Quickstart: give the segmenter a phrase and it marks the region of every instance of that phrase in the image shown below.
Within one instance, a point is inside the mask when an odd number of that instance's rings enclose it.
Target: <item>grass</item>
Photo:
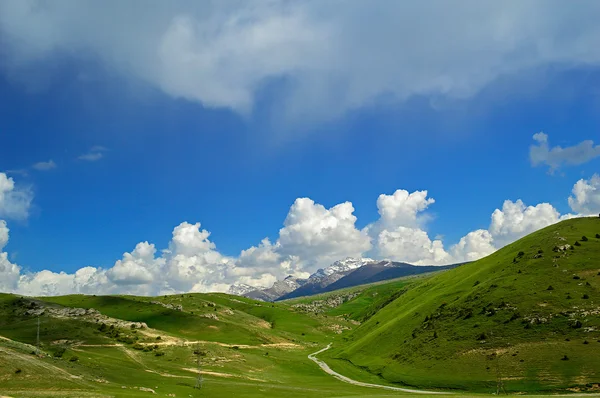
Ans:
[[[440,274],[422,281],[375,314],[325,356],[345,361],[382,377],[387,381],[425,388],[444,388],[488,392],[496,386],[496,368],[506,379],[505,384],[511,391],[528,392],[544,390],[549,391],[574,387],[586,390],[592,382],[596,384],[595,373],[600,367],[600,358],[595,353],[595,344],[600,348],[600,293],[600,239],[581,240],[582,236],[593,236],[600,231],[600,221],[597,217],[565,221],[532,234],[483,259]],[[557,245],[572,244],[578,240],[581,245],[573,250],[553,251]],[[561,360],[566,354],[569,361]]]
[[[266,303],[224,294],[189,294],[154,297],[76,295],[30,299],[0,293],[0,395],[19,397],[140,397],[154,395],[142,389],[152,389],[160,396],[236,396],[251,397],[274,396],[299,397],[406,396],[402,393],[350,385],[328,375],[306,357],[331,342],[333,348],[318,355],[333,369],[353,379],[369,383],[458,392],[460,396],[495,393],[497,374],[501,375],[508,392],[533,394],[565,391],[569,388],[585,392],[597,387],[600,356],[595,354],[600,347],[600,260],[600,220],[591,218],[566,221],[532,234],[481,260],[445,272],[376,283],[275,303]],[[41,358],[35,355],[37,317],[25,314],[35,299],[45,306],[93,308],[114,320],[146,323],[149,329],[130,329],[126,323],[111,327],[105,317],[41,315],[40,320]],[[197,357],[194,352],[202,352],[203,389],[193,389],[196,382]],[[580,242],[574,250],[553,251],[557,245],[572,244]]]

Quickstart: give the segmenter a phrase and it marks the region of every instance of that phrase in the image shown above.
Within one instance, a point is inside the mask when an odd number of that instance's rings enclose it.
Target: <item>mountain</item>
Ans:
[[[423,279],[392,297],[357,328],[321,356],[328,363],[341,363],[378,374],[388,381],[421,388],[462,389],[483,392],[495,392],[500,378],[507,391],[530,392],[534,390],[550,392],[568,388],[583,392],[599,387],[600,357],[597,353],[600,337],[600,219],[595,217],[566,220],[531,234],[501,249],[487,257]]]
[[[359,285],[413,275],[431,272],[446,270],[454,268],[460,264],[444,266],[417,266],[406,263],[387,261],[379,261],[381,262],[369,263],[347,274],[340,279],[322,289],[319,293],[326,292]]]
[[[241,283],[236,283],[232,285],[231,285],[228,291],[228,294],[237,295],[242,296],[248,293],[256,290],[256,287]]]
[[[290,275],[283,280],[275,282],[271,288],[261,289],[254,289],[243,294],[243,296],[254,299],[264,301],[274,301],[280,297],[293,291],[299,288],[305,284],[307,280],[295,277]]]
[[[320,269],[310,276],[306,282],[300,287],[286,294],[279,297],[278,299],[285,299],[316,294],[321,292],[328,286],[363,266],[376,263],[378,261],[368,258],[354,258],[348,257],[348,258],[334,262],[333,264],[323,269]]]

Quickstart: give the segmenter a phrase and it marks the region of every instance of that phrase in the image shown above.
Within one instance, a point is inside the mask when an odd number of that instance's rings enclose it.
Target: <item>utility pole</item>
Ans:
[[[501,390],[505,395],[507,395],[507,393],[504,386],[504,382],[503,382],[501,373],[500,368],[500,355],[496,360],[496,370],[497,384],[497,388],[496,395],[500,395]]]
[[[195,352],[197,357],[197,368],[198,374],[195,386],[193,387],[196,389],[202,389],[203,379],[201,371],[201,363],[200,359],[201,357],[201,353],[199,345],[196,347],[198,347]]]

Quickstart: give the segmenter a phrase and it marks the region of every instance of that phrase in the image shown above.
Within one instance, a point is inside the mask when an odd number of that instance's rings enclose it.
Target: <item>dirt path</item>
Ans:
[[[338,379],[339,380],[350,384],[364,387],[379,388],[388,390],[397,391],[416,394],[451,394],[446,392],[440,392],[417,390],[396,387],[360,382],[349,378],[338,373],[333,370],[323,361],[316,358],[316,354],[317,355],[327,350],[331,347],[331,342],[328,346],[312,354],[308,355],[308,358],[316,363],[322,370]]]

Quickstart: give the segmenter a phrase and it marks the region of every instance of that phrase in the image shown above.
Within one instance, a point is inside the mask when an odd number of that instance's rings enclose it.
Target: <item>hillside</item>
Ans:
[[[506,390],[521,392],[573,388],[578,391],[596,390],[599,386],[600,358],[597,354],[600,342],[600,218],[584,218],[564,221],[532,234],[485,258],[436,275],[408,290],[367,320],[322,356],[334,368],[348,369],[349,364],[379,375],[391,382],[425,388],[452,388],[490,392],[495,391],[498,376],[502,377]]]
[[[307,357],[312,353],[339,339],[360,323],[353,319],[363,318],[356,311],[391,295],[408,282],[395,282],[391,285],[372,286],[358,289],[353,293],[370,291],[371,298],[359,295],[336,303],[323,311],[307,311],[290,303],[267,303],[225,294],[189,294],[154,297],[74,295],[70,296],[29,298],[0,293],[0,396],[23,397],[144,397],[152,395],[178,397],[200,396],[217,397],[231,396],[250,397],[275,396],[303,397],[370,396],[385,395],[386,391],[346,384],[325,373]],[[203,377],[203,389],[195,390],[199,358]],[[40,348],[36,347],[38,315],[40,323]]]

